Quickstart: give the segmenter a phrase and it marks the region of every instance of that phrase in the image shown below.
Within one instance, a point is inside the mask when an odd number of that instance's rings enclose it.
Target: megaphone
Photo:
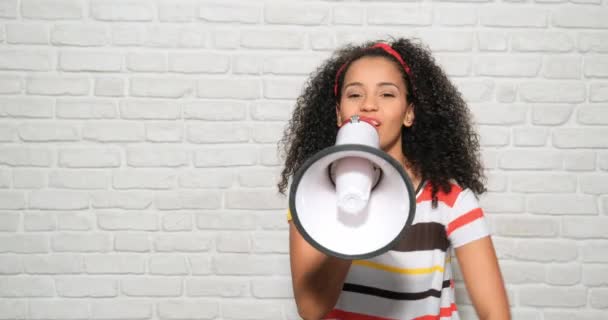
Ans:
[[[317,249],[326,254],[344,259],[366,259],[385,253],[397,244],[412,223],[415,213],[415,193],[412,183],[400,163],[379,148],[379,137],[375,126],[365,117],[353,116],[339,129],[335,145],[321,150],[306,160],[294,175],[289,196],[289,206],[294,224],[304,239]]]

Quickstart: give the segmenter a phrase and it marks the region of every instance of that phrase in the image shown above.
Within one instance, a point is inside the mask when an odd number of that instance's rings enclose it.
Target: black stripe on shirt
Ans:
[[[349,283],[344,283],[342,291],[345,291],[369,295],[390,299],[395,300],[419,300],[424,299],[430,297],[434,297],[441,298],[441,290],[431,289],[426,291],[420,292],[398,292],[367,286]],[[450,287],[451,280],[445,280],[442,284],[442,289]]]
[[[391,250],[405,252],[427,250],[433,250],[437,249],[445,252],[449,246],[449,241],[446,233],[445,226],[440,223],[434,222],[427,222],[423,223],[419,223],[409,226],[400,240]]]

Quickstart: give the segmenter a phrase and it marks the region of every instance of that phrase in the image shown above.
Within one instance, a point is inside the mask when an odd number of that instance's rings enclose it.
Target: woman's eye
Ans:
[[[361,96],[360,94],[348,94],[347,97],[350,98],[357,98]]]
[[[395,97],[395,95],[391,93],[383,93],[382,96],[385,97]]]

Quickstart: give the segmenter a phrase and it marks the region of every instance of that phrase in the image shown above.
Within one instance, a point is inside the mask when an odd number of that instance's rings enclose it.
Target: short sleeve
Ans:
[[[288,222],[292,220],[292,216],[290,210],[291,209],[287,209],[287,220]]]
[[[456,248],[483,237],[490,235],[489,229],[486,218],[482,209],[479,205],[478,201],[473,192],[469,189],[464,189],[458,196],[452,208],[449,220],[446,229],[446,233],[453,247]]]

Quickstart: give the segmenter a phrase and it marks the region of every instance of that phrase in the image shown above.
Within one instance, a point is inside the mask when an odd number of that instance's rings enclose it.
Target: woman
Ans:
[[[306,319],[459,319],[454,296],[454,276],[451,265],[454,251],[475,310],[480,319],[510,319],[510,314],[503,281],[483,211],[479,206],[477,196],[485,192],[483,169],[480,161],[478,136],[473,130],[468,109],[461,95],[434,61],[428,49],[408,39],[397,39],[389,43],[371,42],[358,46],[347,46],[339,50],[313,74],[300,97],[281,143],[286,154],[284,167],[278,189],[284,194],[289,179],[308,157],[326,147],[334,145],[337,132],[343,121],[354,115],[372,118],[380,137],[380,148],[400,163],[417,189],[415,218],[411,226],[394,249],[371,259],[351,261],[325,255],[306,242],[290,220],[290,255],[293,289],[299,314]]]

